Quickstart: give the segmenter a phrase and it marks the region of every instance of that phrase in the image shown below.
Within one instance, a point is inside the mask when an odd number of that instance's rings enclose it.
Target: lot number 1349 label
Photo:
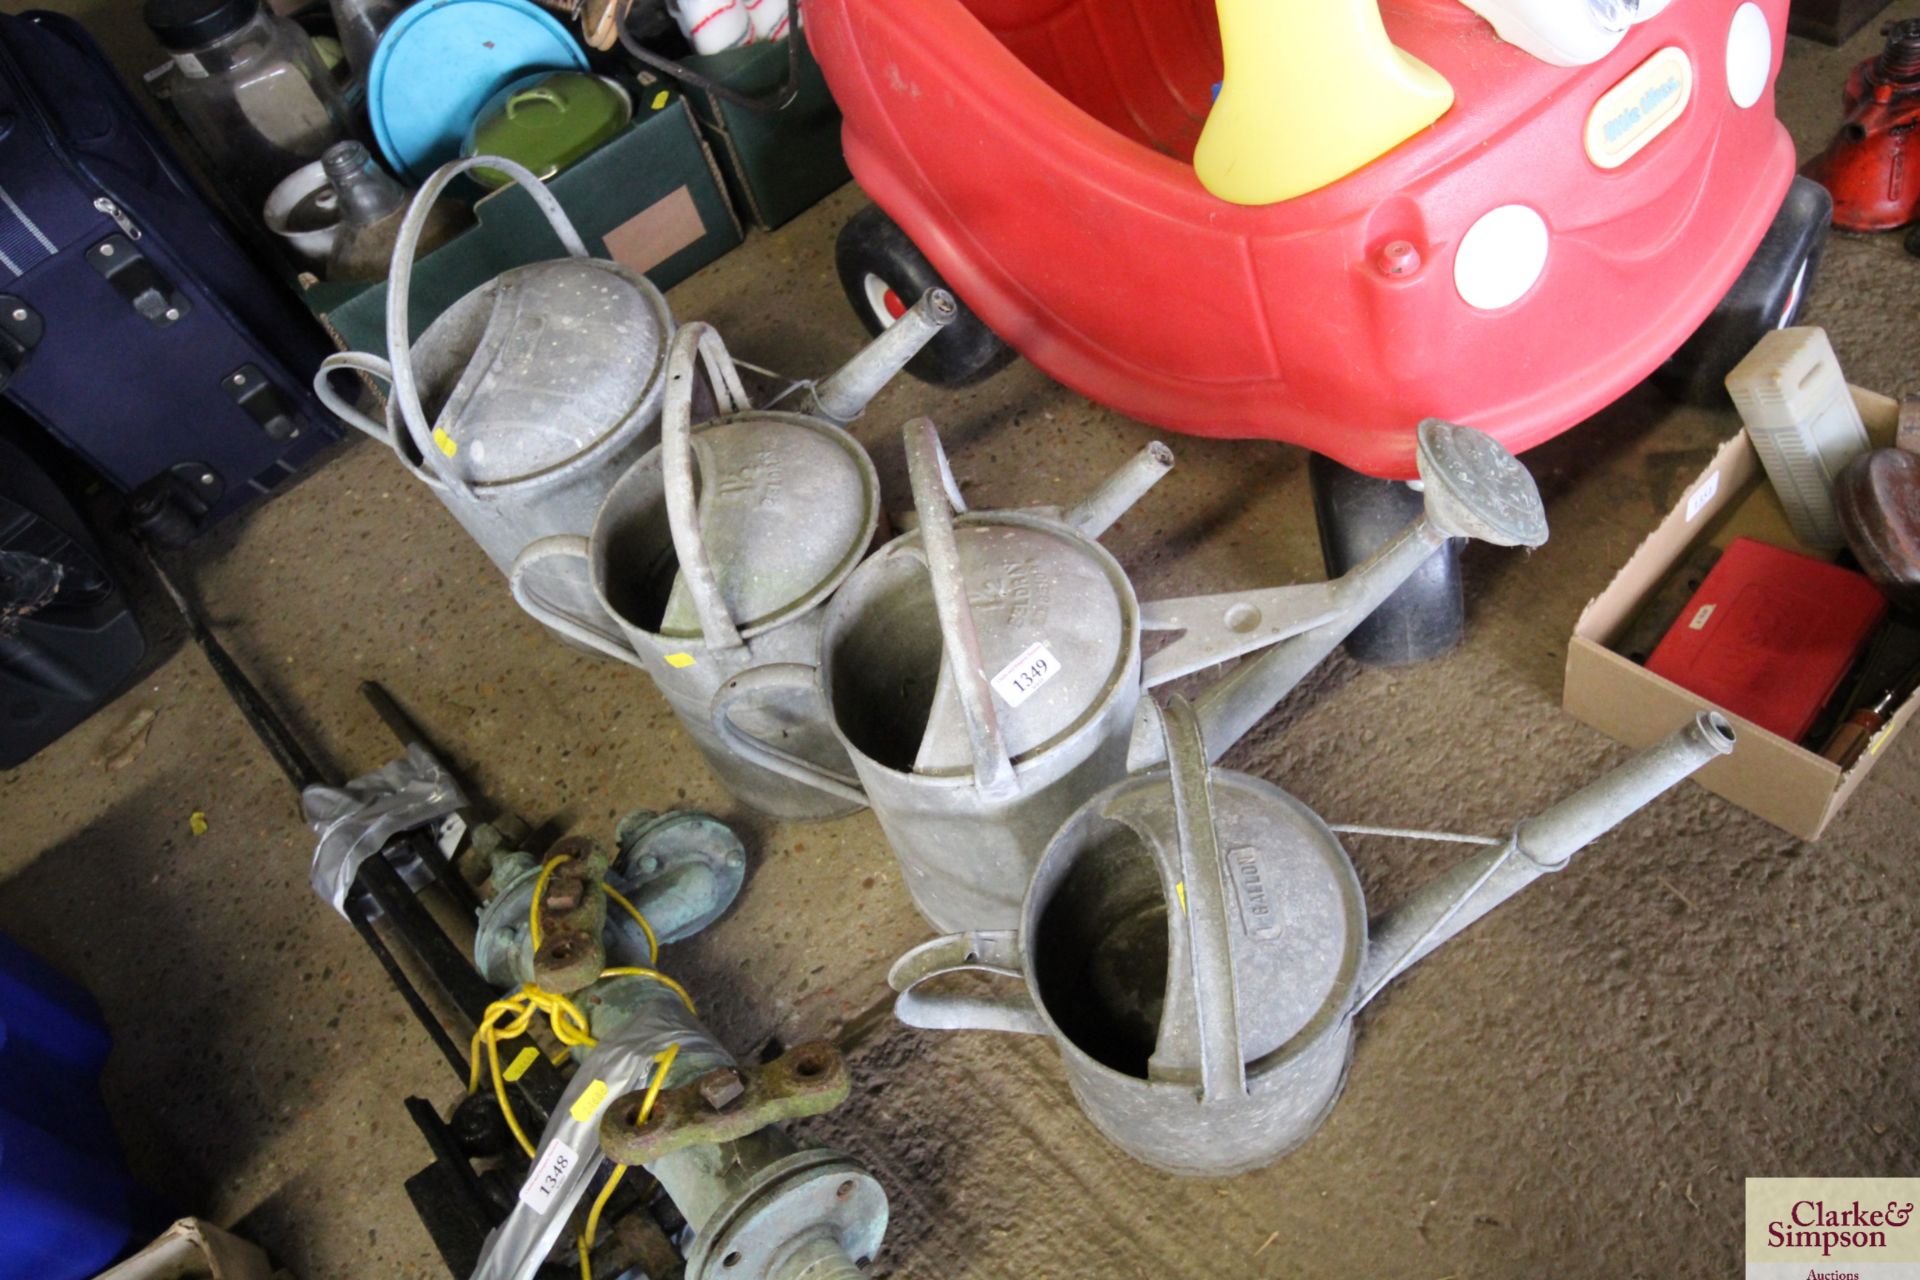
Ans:
[[[992,678],[991,686],[1010,707],[1018,707],[1060,671],[1060,664],[1043,643],[1034,643]]]

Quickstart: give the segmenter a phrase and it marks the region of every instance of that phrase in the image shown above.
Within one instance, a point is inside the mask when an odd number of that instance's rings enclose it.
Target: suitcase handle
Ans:
[[[432,207],[448,185],[464,172],[482,167],[503,173],[527,191],[551,226],[569,257],[590,258],[583,240],[559,202],[533,172],[505,157],[479,155],[448,162],[430,175],[413,198],[397,235],[390,267],[386,327],[392,393],[402,420],[427,469],[456,492],[472,498],[474,488],[454,467],[451,456],[436,447],[420,398],[412,360],[408,320],[410,283],[417,245]]]

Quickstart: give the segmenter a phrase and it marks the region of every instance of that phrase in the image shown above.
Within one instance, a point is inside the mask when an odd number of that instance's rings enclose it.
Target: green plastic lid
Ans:
[[[482,109],[466,139],[462,154],[499,156],[517,161],[547,180],[619,132],[632,117],[631,99],[619,83],[580,71],[543,72],[516,80],[496,93]],[[506,185],[508,178],[498,171],[483,168],[472,171],[473,178],[489,188]]]

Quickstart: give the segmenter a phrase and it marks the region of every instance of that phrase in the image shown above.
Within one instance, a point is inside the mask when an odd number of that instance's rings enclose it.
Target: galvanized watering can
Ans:
[[[611,484],[655,442],[672,321],[665,299],[643,274],[610,261],[591,258],[577,231],[546,186],[522,166],[498,157],[472,157],[447,164],[430,176],[413,199],[394,245],[386,321],[389,361],[360,351],[328,357],[314,380],[317,394],[337,416],[393,448],[404,467],[432,491],[505,574],[528,544],[545,536],[585,532]],[[409,339],[408,304],[416,246],[433,204],[451,181],[476,166],[502,171],[531,195],[570,256],[515,268],[467,294],[430,324],[416,345]],[[391,383],[385,424],[374,422],[337,395],[328,375],[343,369],[369,373]],[[547,583],[547,594],[564,617],[586,625],[611,630],[582,574]]]
[[[516,600],[559,633],[648,671],[719,778],[742,801],[769,814],[790,819],[822,818],[850,811],[865,802],[764,768],[732,751],[711,727],[713,695],[729,679],[771,663],[811,662],[818,650],[824,604],[872,548],[881,513],[877,476],[866,452],[844,429],[820,416],[752,409],[738,373],[716,331],[697,322],[681,328],[670,349],[661,446],[636,461],[609,491],[586,537],[548,537],[524,549],[510,575]],[[816,405],[850,418],[954,312],[950,296],[935,290],[816,393]],[[743,722],[817,768],[842,772],[849,766],[810,691],[768,690],[736,708]],[[554,563],[578,565],[612,627],[611,633],[580,624],[542,593]],[[710,392],[718,415],[696,427],[692,421],[695,394]],[[864,391],[847,394],[850,379]]]
[[[1334,831],[1305,805],[1261,778],[1210,769],[1195,709],[1176,697],[1164,712],[1165,765],[1134,774],[1090,799],[1052,838],[1028,886],[1018,929],[955,934],[923,944],[897,961],[890,975],[900,1021],[923,1029],[1015,1031],[1054,1039],[1079,1105],[1104,1135],[1135,1158],[1177,1175],[1227,1176],[1267,1165],[1311,1137],[1329,1113],[1345,1082],[1356,1015],[1391,979],[1537,878],[1564,869],[1575,853],[1735,744],[1725,719],[1711,712],[1470,857],[1369,926],[1358,878]],[[965,969],[1020,980],[1025,990],[996,997],[925,992],[924,981]]]
[[[1547,535],[1532,478],[1496,442],[1477,432],[1432,420],[1419,430],[1427,514],[1369,561],[1334,582],[1140,604],[1121,566],[1095,539],[1173,465],[1170,451],[1153,444],[1087,499],[1068,511],[966,513],[930,422],[906,427],[909,468],[921,527],[891,542],[854,573],[828,606],[817,666],[765,667],[732,679],[714,701],[714,731],[739,755],[853,801],[868,799],[900,861],[907,886],[921,912],[941,930],[1014,927],[1036,861],[1054,833],[1091,795],[1163,756],[1158,733],[1138,723],[1143,690],[1271,645],[1202,698],[1199,712],[1217,753],[1251,727],[1449,537],[1470,536],[1503,545],[1539,545]],[[856,776],[839,774],[755,735],[728,714],[739,700],[776,691],[818,690]],[[1142,662],[1141,631],[1184,633]]]

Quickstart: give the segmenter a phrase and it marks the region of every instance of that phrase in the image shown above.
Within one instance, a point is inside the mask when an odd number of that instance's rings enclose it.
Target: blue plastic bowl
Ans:
[[[403,11],[381,37],[368,78],[367,105],[375,138],[388,164],[403,178],[417,185],[439,166],[458,157],[466,133],[492,94],[510,81],[541,70],[587,70],[586,52],[559,21],[527,0],[424,0]]]

